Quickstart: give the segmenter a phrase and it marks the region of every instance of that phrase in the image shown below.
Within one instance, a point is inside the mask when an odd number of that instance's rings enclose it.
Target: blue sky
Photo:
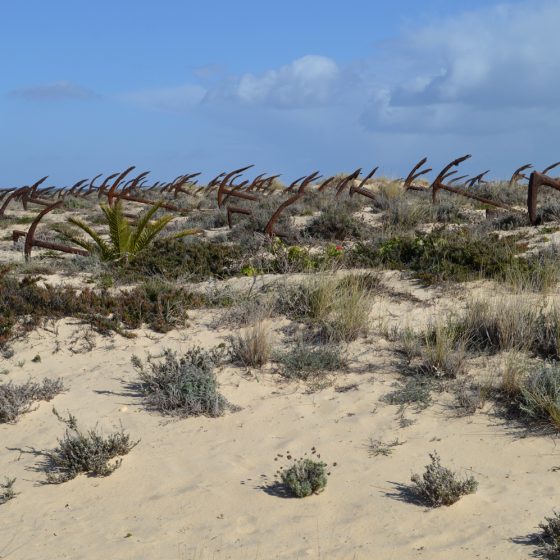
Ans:
[[[272,2],[241,0],[196,2],[172,0],[148,1],[30,0],[3,4],[0,19],[1,70],[0,75],[0,187],[26,184],[48,173],[51,184],[62,184],[135,165],[141,170],[151,170],[155,180],[169,179],[181,173],[203,171],[205,178],[236,166],[256,163],[256,172],[282,173],[286,180],[317,169],[326,174],[379,164],[382,175],[402,175],[425,154],[434,167],[465,153],[474,154],[464,171],[473,173],[492,168],[494,176],[506,176],[517,166],[530,161],[540,168],[560,158],[559,138],[560,2],[547,0],[493,1],[413,0],[324,2],[313,0]]]

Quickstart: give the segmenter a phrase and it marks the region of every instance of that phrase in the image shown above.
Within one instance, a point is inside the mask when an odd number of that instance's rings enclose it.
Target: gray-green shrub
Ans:
[[[413,485],[411,489],[416,496],[427,505],[431,507],[449,506],[455,503],[464,495],[471,494],[476,491],[478,484],[474,477],[468,477],[462,480],[458,478],[456,474],[449,469],[441,465],[439,455],[435,452],[429,455],[431,460],[422,476],[416,474],[411,477]]]
[[[175,352],[168,348],[163,350],[163,360],[158,362],[150,355],[145,364],[137,357],[133,357],[132,363],[139,373],[140,383],[140,389],[145,398],[148,408],[164,414],[186,417],[204,415],[212,417],[222,416],[227,409],[235,408],[219,393],[218,384],[214,369],[223,357],[224,346],[206,352],[199,347],[192,348],[179,358]]]
[[[108,476],[120,466],[122,461],[121,457],[125,455],[138,444],[138,441],[131,441],[129,434],[125,433],[121,425],[120,430],[105,436],[96,427],[85,432],[79,429],[76,417],[69,413],[67,418],[62,418],[54,408],[53,412],[67,427],[63,438],[58,440],[58,447],[46,453],[47,461],[46,465],[47,483],[58,484],[73,479],[81,473],[87,473],[93,476]],[[119,459],[111,463],[115,458]]]
[[[11,381],[0,385],[0,423],[4,423],[15,422],[21,414],[29,411],[34,403],[41,401],[50,401],[58,394],[64,391],[64,385],[62,379],[54,379],[44,378],[42,382],[38,383],[30,380],[20,385],[15,384]]]

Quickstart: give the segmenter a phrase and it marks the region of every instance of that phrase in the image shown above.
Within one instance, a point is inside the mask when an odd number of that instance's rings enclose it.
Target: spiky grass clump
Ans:
[[[130,436],[121,429],[104,437],[97,427],[84,432],[79,429],[76,417],[69,413],[67,418],[62,418],[54,408],[53,412],[59,420],[66,424],[67,428],[63,438],[58,440],[58,447],[46,453],[48,462],[46,466],[48,482],[54,484],[62,483],[72,479],[82,473],[86,473],[92,476],[107,476],[119,468],[122,462],[121,457],[128,454],[140,441],[131,441]]]
[[[180,357],[170,349],[163,349],[163,360],[156,363],[150,355],[145,365],[138,357],[133,357],[132,361],[133,365],[139,372],[140,388],[145,397],[148,408],[164,414],[185,417],[204,415],[211,417],[222,416],[227,409],[235,408],[219,393],[218,384],[214,369],[222,358],[224,348],[220,347],[209,352],[204,351],[199,347],[195,347]]]
[[[371,308],[372,298],[380,283],[379,277],[375,273],[369,274],[354,274],[345,276],[340,279],[326,275],[321,275],[294,288],[286,290],[278,297],[276,305],[277,311],[286,315],[292,319],[306,322],[319,329],[322,338],[334,342],[349,342],[368,332],[369,326],[369,312]]]
[[[425,334],[424,345],[421,351],[422,363],[419,368],[420,373],[434,377],[456,377],[464,372],[466,355],[464,342],[449,324],[438,323]]]
[[[545,364],[534,372],[527,375],[521,385],[518,402],[520,411],[529,418],[534,421],[551,425],[556,429],[560,429],[560,364],[554,363]]]
[[[15,422],[21,414],[30,411],[33,404],[39,401],[49,401],[64,390],[64,385],[62,379],[54,379],[44,378],[41,384],[30,380],[20,385],[16,385],[11,381],[4,384],[0,384],[0,423],[4,423]]]
[[[246,367],[251,367],[260,368],[268,362],[271,356],[272,348],[270,333],[267,327],[263,322],[259,321],[253,326],[247,329],[241,334],[230,337],[230,354],[234,362],[240,363]]]
[[[457,475],[447,468],[441,465],[439,455],[435,452],[429,455],[432,462],[427,465],[425,473],[421,476],[416,474],[411,477],[413,485],[412,490],[419,499],[431,507],[449,506],[455,503],[464,495],[472,494],[476,491],[478,484],[474,477],[470,477],[460,480]]]
[[[277,473],[278,478],[292,496],[299,498],[307,497],[313,494],[317,494],[323,491],[326,486],[328,478],[327,465],[322,461],[306,457],[293,460],[291,465],[287,468],[281,467]],[[312,454],[316,453],[315,448],[312,448]],[[320,459],[320,454],[316,456]],[[291,459],[291,455],[287,456]]]

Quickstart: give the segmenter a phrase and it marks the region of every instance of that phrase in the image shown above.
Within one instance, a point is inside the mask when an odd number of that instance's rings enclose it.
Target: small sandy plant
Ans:
[[[81,473],[86,473],[93,476],[108,476],[120,466],[122,461],[121,457],[127,454],[137,445],[139,441],[131,441],[130,436],[121,429],[106,436],[102,435],[97,427],[84,432],[79,429],[76,417],[69,413],[67,418],[63,418],[53,407],[53,414],[68,427],[63,438],[58,440],[59,446],[52,451],[46,452],[47,460],[46,470],[48,483],[57,484],[73,479]]]
[[[9,501],[15,498],[18,493],[14,491],[14,485],[17,479],[5,477],[4,483],[0,483],[0,505],[4,504]]]
[[[218,383],[214,370],[215,366],[223,359],[224,346],[220,346],[206,352],[199,347],[192,348],[180,357],[170,349],[163,349],[163,360],[155,362],[153,357],[149,355],[145,365],[136,355],[132,359],[133,366],[138,370],[140,379],[140,390],[144,395],[149,408],[164,414],[186,417],[203,415],[211,417],[222,416],[227,409],[236,409],[220,393],[218,389]]]
[[[22,414],[31,410],[33,405],[39,401],[49,401],[64,390],[63,380],[46,378],[40,383],[30,380],[22,384],[15,384],[11,381],[4,384],[0,384],[0,423],[9,423],[17,421],[18,417]]]
[[[394,448],[404,444],[405,442],[401,441],[397,438],[392,441],[386,443],[378,439],[370,438],[369,442],[367,446],[370,457],[383,456],[390,456],[393,452]]]
[[[431,460],[430,464],[426,466],[426,471],[422,476],[415,474],[410,478],[413,484],[412,491],[419,499],[431,507],[450,506],[459,500],[462,496],[474,493],[478,486],[478,482],[472,477],[468,477],[463,480],[459,479],[456,474],[449,469],[441,465],[439,455],[435,452],[429,455]]]
[[[545,522],[539,524],[539,528],[542,529],[542,533],[539,539],[539,546],[541,547],[544,557],[554,559],[560,559],[560,513],[554,511],[554,516],[545,518]]]
[[[327,464],[320,460],[320,455],[316,453],[314,446],[311,451],[312,455],[316,456],[319,461],[306,455],[297,459],[293,459],[289,452],[287,452],[287,459],[292,461],[290,465],[286,467],[280,467],[276,474],[277,478],[291,495],[298,498],[302,498],[322,492],[326,486],[329,473],[327,473]]]

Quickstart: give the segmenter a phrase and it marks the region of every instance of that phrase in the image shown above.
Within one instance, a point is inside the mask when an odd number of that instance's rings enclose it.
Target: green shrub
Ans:
[[[163,349],[163,360],[157,363],[150,355],[145,365],[138,357],[133,357],[132,362],[134,367],[138,370],[140,379],[140,389],[146,399],[147,407],[164,414],[185,417],[204,415],[211,417],[217,417],[223,415],[226,410],[235,408],[218,392],[218,383],[214,369],[223,357],[224,347],[219,347],[209,352],[204,351],[199,347],[194,347],[179,358],[171,349]]]
[[[64,385],[61,379],[50,379],[46,378],[40,383],[29,381],[20,385],[16,385],[11,381],[4,384],[0,384],[0,423],[4,423],[15,422],[21,414],[29,411],[34,403],[41,401],[49,401],[64,390]]]
[[[449,506],[457,502],[462,496],[474,493],[478,486],[477,481],[472,477],[461,480],[449,469],[441,465],[439,455],[435,452],[429,455],[432,462],[426,466],[426,471],[422,476],[415,474],[410,478],[413,484],[412,491],[419,499],[431,507]]]
[[[187,242],[182,239],[157,240],[148,250],[142,252],[139,258],[132,262],[125,273],[130,274],[138,274],[144,276],[156,275],[172,279],[187,277],[192,280],[199,281],[212,277],[224,278],[237,274],[239,261],[242,256],[242,251],[239,245],[198,240]]]
[[[482,278],[489,278],[504,281],[513,269],[524,271],[531,266],[528,260],[517,257],[521,250],[517,245],[517,239],[510,237],[500,239],[487,236],[480,236],[469,230],[449,232],[437,230],[429,234],[412,237],[399,236],[387,239],[382,239],[370,244],[359,243],[355,248],[352,259],[356,265],[381,266],[392,269],[405,269],[414,271],[419,278],[429,283],[445,281],[454,281],[459,282]]]
[[[93,476],[108,476],[121,465],[121,457],[128,454],[139,442],[132,442],[129,435],[122,429],[105,437],[95,428],[82,433],[78,426],[77,419],[69,413],[67,419],[62,418],[54,408],[53,412],[67,427],[64,437],[58,440],[58,447],[46,453],[47,459],[47,482],[55,484],[65,482],[74,478],[81,473],[87,473]],[[111,461],[117,457],[119,458],[111,464]]]
[[[285,469],[282,467],[277,473],[282,483],[292,495],[298,498],[303,498],[323,491],[327,483],[327,478],[326,463],[309,458],[300,458],[293,461],[292,465]]]

